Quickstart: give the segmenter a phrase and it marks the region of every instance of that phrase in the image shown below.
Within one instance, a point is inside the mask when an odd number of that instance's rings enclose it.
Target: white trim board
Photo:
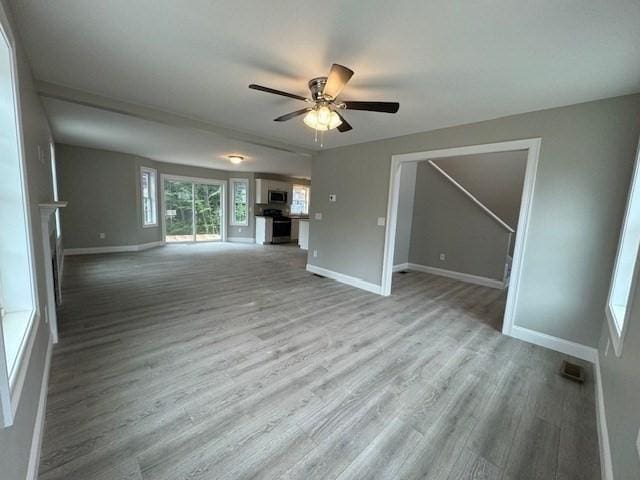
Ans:
[[[492,288],[501,289],[505,288],[504,282],[495,279],[454,271],[419,264],[413,263],[405,264],[407,269],[447,277],[469,283],[485,286]]]
[[[253,237],[228,237],[226,242],[237,243],[246,243],[251,244],[256,243],[255,238]]]
[[[596,412],[597,426],[600,454],[601,476],[603,480],[614,480],[611,454],[607,424],[601,373],[600,366],[599,356],[596,351],[596,357],[594,367],[596,395]]]
[[[37,480],[40,459],[42,440],[42,435],[44,430],[47,395],[53,343],[49,340],[46,355],[38,405],[31,445],[26,480]]]
[[[400,192],[400,177],[402,164],[410,162],[425,161],[441,158],[487,153],[524,150],[528,151],[522,198],[515,242],[514,255],[503,324],[503,333],[509,336],[514,326],[524,257],[525,253],[538,164],[542,138],[530,138],[517,140],[418,152],[405,154],[398,154],[391,157],[384,250],[382,266],[381,294],[387,296],[391,294],[391,290],[399,198]]]
[[[306,270],[312,273],[320,275],[354,287],[358,288],[377,294],[381,294],[381,286],[363,280],[358,278],[346,275],[314,265],[308,264],[306,266]]]
[[[596,348],[583,345],[578,343],[532,330],[522,326],[514,325],[509,336],[562,353],[593,363],[597,362],[598,352]]]
[[[407,270],[411,267],[408,266],[411,264],[407,263],[400,263],[402,264],[397,264],[393,266],[393,272],[397,272]]]
[[[73,255],[98,254],[111,253],[134,252],[142,251],[165,245],[165,242],[161,241],[135,245],[115,246],[79,248],[70,248],[64,249],[64,256]]]

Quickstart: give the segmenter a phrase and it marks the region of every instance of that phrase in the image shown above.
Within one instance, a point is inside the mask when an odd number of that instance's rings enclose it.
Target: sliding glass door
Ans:
[[[219,241],[223,239],[224,219],[224,192],[225,182],[211,180],[164,176],[163,178],[165,233],[165,241],[169,243],[190,242]]]
[[[194,184],[195,198],[195,237],[196,241],[219,241],[222,237],[222,221],[221,223],[222,207],[221,203],[222,197],[222,185],[218,184]]]

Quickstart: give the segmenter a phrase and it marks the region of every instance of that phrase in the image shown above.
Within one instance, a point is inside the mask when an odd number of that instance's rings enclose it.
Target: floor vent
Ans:
[[[407,270],[403,270],[396,273],[402,274],[406,274],[410,272]]]
[[[313,276],[321,278],[326,278],[325,276],[315,273],[313,273]]]
[[[579,383],[583,383],[585,378],[584,373],[584,369],[580,366],[572,363],[566,360],[563,360],[561,368],[561,375],[569,379]]]

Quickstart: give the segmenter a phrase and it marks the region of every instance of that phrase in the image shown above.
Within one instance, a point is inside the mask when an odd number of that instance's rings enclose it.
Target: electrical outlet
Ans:
[[[322,213],[320,212],[316,212],[314,216],[315,220],[322,220]]]
[[[440,261],[445,261],[446,259],[446,254],[444,253],[440,253],[439,257]]]
[[[377,225],[380,226],[384,226],[385,224],[385,217],[378,217],[377,221]]]
[[[100,239],[104,239],[106,238],[106,234],[104,232],[100,232],[102,233],[99,233],[99,237]]]
[[[317,250],[313,250],[313,257],[316,258],[317,258],[318,254]]]

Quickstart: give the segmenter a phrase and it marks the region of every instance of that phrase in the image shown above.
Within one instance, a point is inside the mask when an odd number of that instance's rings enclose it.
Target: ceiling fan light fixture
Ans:
[[[244,159],[245,158],[239,155],[229,155],[228,158],[232,164],[240,164]]]
[[[325,131],[333,129],[342,124],[342,121],[339,115],[334,111],[325,106],[322,106],[307,113],[303,120],[306,125],[313,129],[320,131]]]

